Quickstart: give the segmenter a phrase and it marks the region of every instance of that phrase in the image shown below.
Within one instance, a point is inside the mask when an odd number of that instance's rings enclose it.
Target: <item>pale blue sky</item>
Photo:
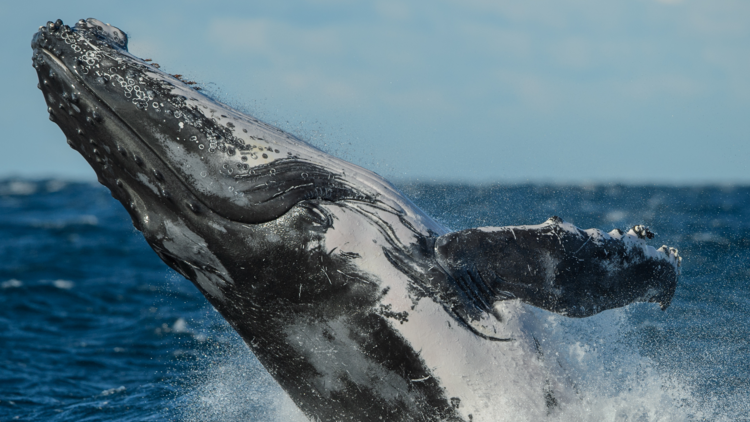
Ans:
[[[71,25],[80,18],[95,17],[127,31],[132,54],[159,62],[164,70],[192,77],[227,102],[307,139],[333,153],[395,179],[520,182],[750,183],[750,2],[746,0],[627,0],[531,0],[508,2],[487,0],[358,2],[342,0],[275,1],[38,1],[4,3],[0,9],[0,44],[5,59],[0,69],[2,82],[0,177],[15,175],[32,177],[53,176],[93,179],[94,173],[79,155],[67,147],[61,131],[48,120],[31,63],[30,39],[38,26],[60,17]]]

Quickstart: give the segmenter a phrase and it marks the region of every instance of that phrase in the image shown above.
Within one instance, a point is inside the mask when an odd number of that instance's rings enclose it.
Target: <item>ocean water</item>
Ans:
[[[59,181],[0,180],[0,422],[12,420],[47,421],[276,421],[305,420],[230,328],[190,283],[165,266],[133,227],[124,209],[100,185]],[[750,421],[750,187],[723,187],[468,185],[411,183],[398,186],[425,211],[453,230],[479,226],[540,223],[554,214],[583,228],[595,227],[608,230],[646,223],[657,235],[652,244],[676,246],[684,258],[680,283],[670,309],[662,313],[655,305],[637,304],[577,321],[532,310],[571,369],[581,393],[579,402],[560,409],[551,420],[580,421]],[[524,414],[516,414],[514,420],[527,420]]]

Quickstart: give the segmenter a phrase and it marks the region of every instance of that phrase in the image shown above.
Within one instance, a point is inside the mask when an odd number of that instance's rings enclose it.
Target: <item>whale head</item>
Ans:
[[[33,61],[52,121],[58,124],[67,137],[69,145],[83,155],[96,172],[100,182],[110,188],[114,197],[122,201],[137,222],[141,203],[164,203],[198,212],[206,208],[229,220],[245,223],[260,223],[276,219],[301,200],[310,199],[336,200],[346,198],[369,200],[377,195],[374,190],[366,191],[347,182],[347,171],[356,172],[355,166],[330,156],[293,136],[224,105],[199,92],[193,83],[161,71],[157,64],[136,57],[127,51],[128,36],[118,28],[90,18],[69,27],[58,20],[41,27],[32,39]],[[176,199],[174,192],[183,190],[189,192]]]

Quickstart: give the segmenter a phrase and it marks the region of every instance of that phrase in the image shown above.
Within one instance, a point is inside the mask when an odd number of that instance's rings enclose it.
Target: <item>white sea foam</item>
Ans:
[[[308,420],[297,408],[288,396],[255,358],[236,333],[232,332],[227,334],[226,338],[210,347],[209,352],[202,355],[195,364],[194,369],[185,381],[187,385],[175,402],[175,409],[179,420],[186,422],[237,421],[278,422],[292,422]]]
[[[75,285],[73,282],[66,280],[59,279],[52,282],[52,283],[55,287],[59,289],[68,290],[72,289]]]
[[[177,333],[184,333],[188,332],[187,324],[184,318],[178,318],[173,324],[171,328],[172,332]]]
[[[15,279],[11,279],[9,280],[3,281],[0,285],[1,288],[6,289],[13,288],[17,288],[23,286],[23,282],[19,280]]]
[[[45,187],[47,191],[48,192],[52,193],[53,192],[57,192],[63,189],[68,186],[68,183],[64,181],[58,180],[51,180],[46,183]]]
[[[522,402],[497,420],[522,421],[600,422],[607,421],[672,422],[698,420],[722,420],[715,417],[722,413],[697,404],[688,379],[684,375],[665,372],[648,358],[641,355],[632,334],[634,328],[630,321],[631,309],[612,310],[585,319],[571,319],[523,305],[525,309],[524,327],[538,339],[551,378],[561,379],[559,367],[574,391],[562,392],[561,396],[574,396],[575,400],[564,400],[546,415],[525,413]],[[187,422],[239,420],[268,421],[302,421],[307,420],[286,394],[253,356],[239,337],[233,332],[200,357],[186,382],[187,386],[176,400],[179,419]],[[508,384],[519,385],[524,383],[523,368],[519,368],[516,378],[507,380]],[[510,402],[528,399],[519,393],[519,397],[504,397]]]
[[[37,190],[37,184],[32,182],[16,180],[17,181],[10,181],[6,183],[0,183],[0,196],[7,195],[25,196],[34,194]]]
[[[691,406],[693,394],[688,384],[671,374],[660,372],[653,362],[640,354],[636,342],[630,332],[633,328],[629,321],[628,310],[624,309],[611,310],[586,319],[569,319],[531,307],[527,307],[534,317],[528,327],[539,340],[546,364],[557,363],[575,387],[577,399],[563,403],[557,409],[550,412],[549,420],[569,422],[597,421],[691,421],[696,412]],[[522,415],[514,415],[517,421],[532,420]]]
[[[114,394],[125,391],[127,387],[121,386],[119,387],[113,388],[105,390],[100,393],[101,396],[106,396]]]

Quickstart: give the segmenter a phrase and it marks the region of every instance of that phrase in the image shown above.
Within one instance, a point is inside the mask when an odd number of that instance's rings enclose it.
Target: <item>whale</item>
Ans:
[[[642,224],[625,230],[580,229],[555,215],[540,224],[475,228],[453,231],[428,216],[383,177],[326,153],[300,138],[217,101],[186,80],[128,52],[128,35],[118,28],[89,17],[69,26],[59,20],[42,25],[32,37],[33,61],[50,120],[60,127],[70,146],[85,158],[101,182],[129,213],[134,226],[164,263],[192,282],[246,343],[248,348],[304,414],[313,421],[496,421],[520,405],[507,397],[509,389],[526,398],[523,411],[546,416],[576,396],[567,389],[565,370],[540,350],[538,338],[517,327],[519,311],[531,308],[579,319],[636,302],[651,302],[666,310],[675,292],[682,259],[675,248],[649,246],[653,233]]]

